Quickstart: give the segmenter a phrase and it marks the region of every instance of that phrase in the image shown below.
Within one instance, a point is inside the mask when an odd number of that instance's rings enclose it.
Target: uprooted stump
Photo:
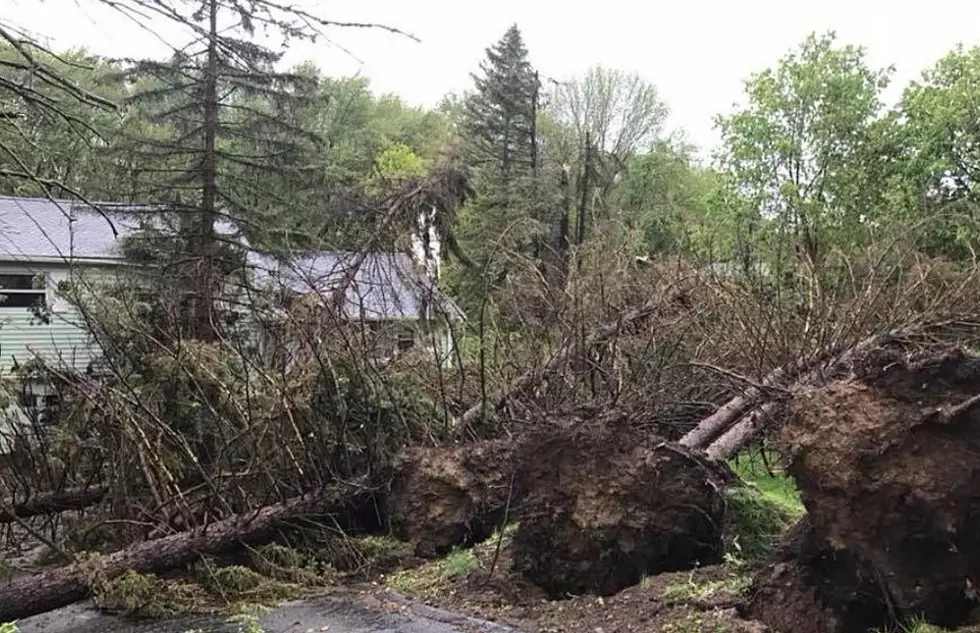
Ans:
[[[900,349],[884,349],[862,358],[854,369],[855,376],[797,395],[776,437],[808,511],[809,524],[795,553],[757,582],[751,613],[773,627],[782,625],[771,613],[773,603],[789,604],[803,595],[831,615],[818,633],[847,633],[889,626],[915,616],[937,625],[951,627],[965,624],[980,603],[980,410],[980,360],[953,349],[908,360]],[[813,623],[813,613],[785,614],[780,616]]]
[[[512,444],[502,441],[488,441],[470,445],[448,448],[415,448],[404,451],[395,460],[387,510],[393,535],[414,544],[417,556],[431,557],[443,554],[456,546],[472,545],[488,538],[503,519],[509,499],[513,500],[514,465],[514,449]]]
[[[725,466],[711,463],[697,453],[636,431],[625,422],[579,423],[560,430],[550,430],[521,445],[522,482],[527,491],[514,540],[514,568],[555,597],[586,593],[610,595],[641,580],[644,575],[720,562],[723,556],[724,486],[732,475]]]

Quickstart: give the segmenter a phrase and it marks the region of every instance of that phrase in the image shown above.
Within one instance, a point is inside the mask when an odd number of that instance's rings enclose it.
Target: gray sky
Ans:
[[[530,0],[355,0],[341,3],[328,0],[305,0],[318,14],[338,20],[383,22],[417,35],[421,44],[390,34],[353,30],[335,31],[332,38],[358,58],[330,45],[304,46],[290,52],[291,60],[313,59],[330,74],[360,73],[370,78],[375,91],[396,93],[413,103],[432,105],[448,92],[466,89],[486,47],[498,39],[512,22],[520,24],[534,63],[544,75],[560,79],[577,74],[595,63],[637,72],[656,84],[671,109],[670,128],[685,130],[690,140],[707,150],[718,141],[711,119],[741,99],[742,79],[769,66],[812,31],[836,30],[842,41],[866,46],[873,64],[898,67],[891,96],[958,43],[980,44],[980,3],[976,0],[935,0],[905,4],[899,0],[826,0],[796,4],[790,0]],[[88,0],[2,0],[2,17],[48,37],[56,48],[83,45],[100,54],[149,56],[166,50],[145,32],[104,11],[81,10]]]

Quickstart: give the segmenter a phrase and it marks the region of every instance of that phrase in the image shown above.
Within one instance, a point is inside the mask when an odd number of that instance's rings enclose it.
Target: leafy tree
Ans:
[[[904,124],[902,129],[907,167],[900,182],[902,199],[896,206],[909,210],[916,219],[940,213],[946,218],[928,224],[922,234],[923,246],[930,250],[950,253],[969,254],[978,235],[976,225],[980,188],[976,185],[980,177],[980,95],[977,90],[980,80],[980,48],[957,47],[922,75],[922,79],[911,83],[904,92],[899,109]]]
[[[626,160],[637,151],[646,149],[658,138],[669,111],[667,106],[660,98],[656,87],[638,75],[618,70],[595,66],[579,77],[556,84],[549,106],[549,112],[558,125],[572,134],[556,139],[569,145],[555,149],[569,159],[581,153],[587,131],[595,146],[614,162],[614,168],[621,169]]]
[[[51,195],[57,197],[85,196],[95,199],[111,199],[119,193],[116,179],[107,178],[98,155],[121,121],[111,105],[125,95],[125,85],[108,79],[113,70],[112,63],[93,57],[82,49],[56,54],[26,43],[0,45],[0,191],[9,195]]]
[[[543,126],[545,153],[549,159],[568,167],[568,187],[577,194],[578,203],[575,215],[576,228],[574,241],[568,234],[572,221],[570,206],[565,204],[558,241],[561,251],[571,240],[579,244],[585,239],[590,216],[597,205],[599,215],[605,215],[614,202],[612,191],[617,178],[621,176],[635,152],[647,149],[659,135],[668,112],[667,106],[660,100],[656,87],[636,74],[595,66],[579,77],[557,84],[552,94]]]
[[[697,164],[692,147],[672,139],[662,139],[653,143],[649,151],[631,157],[625,164],[625,173],[616,190],[615,204],[627,223],[637,232],[639,247],[644,254],[671,252],[694,252],[713,247],[707,234],[712,230],[712,202],[720,183],[718,173]]]
[[[889,163],[883,153],[888,147],[891,119],[882,116],[881,90],[886,86],[891,71],[869,68],[862,49],[851,46],[838,46],[833,32],[820,36],[810,35],[797,50],[784,57],[775,68],[753,75],[746,83],[747,106],[718,120],[724,142],[719,162],[732,176],[736,188],[755,212],[742,218],[740,231],[754,241],[765,228],[786,236],[807,267],[817,267],[829,248],[858,241],[871,225],[869,221],[881,210],[887,179],[878,171]]]

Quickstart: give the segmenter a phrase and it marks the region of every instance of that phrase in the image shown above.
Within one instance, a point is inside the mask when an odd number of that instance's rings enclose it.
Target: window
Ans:
[[[399,329],[396,339],[398,350],[403,351],[413,348],[415,344],[415,339],[414,332],[410,329]]]
[[[23,274],[0,274],[0,308],[43,308],[46,304],[46,293],[43,275]]]

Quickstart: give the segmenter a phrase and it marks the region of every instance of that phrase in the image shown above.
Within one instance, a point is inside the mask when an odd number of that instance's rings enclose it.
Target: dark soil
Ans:
[[[776,437],[808,511],[809,525],[800,526],[784,560],[758,581],[751,614],[778,629],[793,621],[796,633],[847,633],[891,626],[920,615],[933,624],[946,627],[966,625],[980,602],[976,589],[980,584],[980,408],[952,415],[953,408],[980,392],[980,360],[955,349],[909,359],[901,349],[887,349],[862,359],[849,377],[797,396]]]
[[[444,554],[453,547],[471,545],[488,537],[503,519],[513,480],[514,449],[511,443],[500,441],[488,441],[454,448],[418,448],[405,451],[396,458],[387,508],[393,534],[400,539],[413,543],[418,555],[428,557]]]
[[[577,421],[566,428],[553,429],[522,444],[522,486],[527,489],[514,542],[515,568],[554,598],[586,593],[610,595],[639,582],[646,575],[719,563],[722,558],[725,502],[723,488],[733,475],[723,466],[712,464],[696,453],[641,432],[630,425],[603,420],[595,423]]]
[[[527,633],[565,633],[574,631],[612,633],[666,632],[671,633],[764,633],[764,626],[740,616],[736,607],[742,600],[741,591],[747,584],[750,570],[733,570],[723,566],[714,566],[650,577],[638,584],[612,596],[581,595],[561,600],[550,600],[544,591],[513,570],[511,546],[504,544],[492,574],[488,572],[495,550],[491,541],[474,550],[480,566],[464,577],[455,579],[444,586],[430,588],[420,597],[442,608],[469,614],[486,620],[499,622]]]

